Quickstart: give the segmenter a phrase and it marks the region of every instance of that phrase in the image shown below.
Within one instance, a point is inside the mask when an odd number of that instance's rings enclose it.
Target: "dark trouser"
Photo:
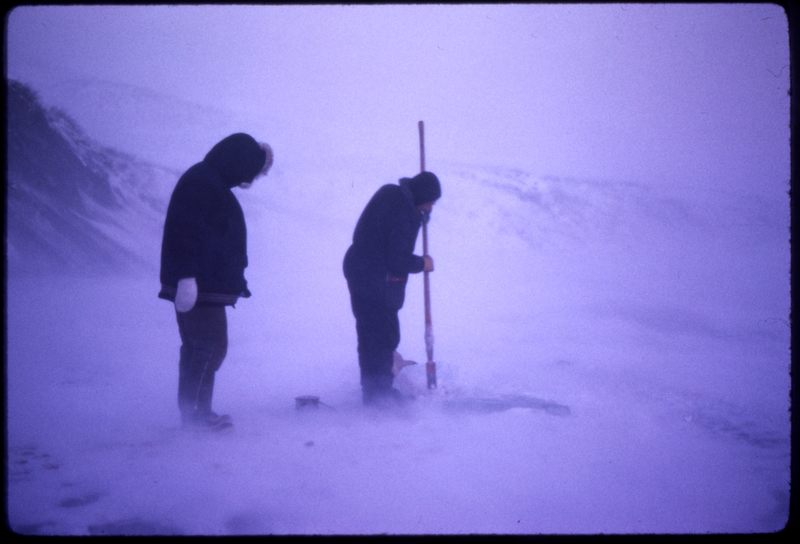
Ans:
[[[356,320],[359,362],[362,389],[365,401],[369,401],[373,397],[387,393],[393,386],[393,354],[400,342],[400,330],[397,310],[387,307],[383,301],[360,293],[351,287],[350,292],[352,310]]]
[[[220,367],[226,355],[228,342],[226,310],[224,306],[203,306],[197,305],[191,311],[183,313],[176,312],[181,341],[179,368],[178,403],[183,421],[188,422],[199,415],[210,413],[214,386],[215,373]]]

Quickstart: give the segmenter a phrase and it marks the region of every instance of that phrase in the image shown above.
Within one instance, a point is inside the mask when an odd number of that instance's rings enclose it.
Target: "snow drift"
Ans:
[[[36,129],[18,128],[10,154],[8,213],[7,352],[9,519],[12,530],[26,534],[230,534],[683,533],[777,531],[787,520],[789,489],[789,288],[788,203],[779,195],[677,193],[615,179],[571,179],[499,165],[438,162],[431,148],[428,167],[443,180],[443,196],[431,219],[432,305],[440,390],[425,392],[424,365],[404,369],[397,385],[420,396],[413,406],[396,414],[366,412],[359,404],[354,329],[340,263],[359,212],[375,189],[415,171],[414,144],[406,157],[340,154],[302,156],[275,145],[276,168],[249,191],[237,191],[248,221],[250,265],[247,275],[254,296],[229,311],[231,346],[217,382],[216,408],[234,415],[236,432],[223,436],[196,436],[179,431],[176,402],[178,337],[171,306],[156,298],[161,217],[176,177],[223,135],[198,109],[183,130],[207,141],[176,157],[147,117],[117,120],[162,146],[164,161],[137,159],[133,137],[124,153],[99,144],[67,117],[43,108]],[[423,361],[422,278],[412,278],[402,318],[402,355]],[[444,400],[524,394],[569,409],[552,411],[533,407],[481,412],[447,410]],[[174,112],[155,96],[130,90],[111,104],[149,103],[146,111]],[[314,393],[332,408],[297,412],[293,398]],[[89,274],[99,263],[121,262],[99,278]],[[173,127],[182,125],[165,113],[157,122]]]

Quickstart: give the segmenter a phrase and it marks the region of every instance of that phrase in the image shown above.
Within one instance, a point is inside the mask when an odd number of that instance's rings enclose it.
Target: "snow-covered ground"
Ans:
[[[359,211],[377,186],[414,173],[414,164],[320,158],[319,163],[276,163],[275,171],[248,191],[237,191],[248,218],[251,297],[229,311],[230,349],[216,381],[215,409],[233,415],[236,429],[225,435],[196,435],[179,430],[176,394],[179,338],[171,305],[157,298],[157,269],[133,269],[127,277],[20,277],[11,271],[7,280],[8,514],[12,530],[29,534],[177,534],[684,533],[777,531],[787,522],[789,495],[789,362],[788,207],[748,195],[682,198],[623,183],[568,180],[488,166],[430,164],[445,186],[431,222],[432,304],[440,389],[427,393],[423,364],[405,369],[397,385],[419,395],[415,404],[397,413],[374,412],[360,407],[354,325],[340,265]],[[402,314],[402,355],[424,363],[422,277],[413,277]],[[448,409],[448,400],[522,393],[569,408],[560,411],[520,408],[491,412]],[[313,411],[296,411],[294,396],[318,394],[325,405]],[[160,239],[136,241],[157,254]]]
[[[24,250],[9,246],[6,290],[7,502],[9,527],[18,533],[56,535],[121,534],[415,534],[758,533],[780,531],[788,520],[790,491],[789,60],[786,17],[778,5],[507,5],[357,7],[353,6],[117,7],[20,7],[9,17],[8,77],[30,85],[46,105],[60,108],[76,122],[56,124],[81,158],[102,161],[122,212],[91,201],[91,226],[139,257],[121,276],[80,276],[57,269],[20,274]],[[233,416],[236,428],[225,435],[198,435],[180,430],[177,405],[178,333],[171,304],[157,298],[160,226],[175,176],[201,158],[217,140],[237,130],[268,140],[275,150],[275,168],[248,191],[236,190],[248,221],[249,285],[254,295],[228,311],[230,347],[216,382],[215,409]],[[397,387],[418,395],[414,404],[393,414],[366,410],[360,405],[355,328],[340,264],[360,211],[378,186],[418,172],[417,119],[426,120],[427,165],[444,183],[430,226],[432,311],[439,389],[427,392],[423,364],[403,369]],[[403,310],[400,353],[422,364],[425,358],[422,277],[411,277]],[[539,405],[496,411],[464,408],[466,400],[525,395]],[[319,395],[324,403],[318,410],[296,411],[298,395]],[[69,253],[69,233],[47,239]],[[65,205],[44,195],[45,210]],[[197,28],[215,28],[198,40]]]

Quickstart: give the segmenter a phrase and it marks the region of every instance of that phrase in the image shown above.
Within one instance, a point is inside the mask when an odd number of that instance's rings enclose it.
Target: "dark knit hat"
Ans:
[[[441,197],[441,187],[438,178],[431,172],[424,171],[411,178],[408,183],[409,188],[413,196],[414,204],[418,205],[429,202],[433,202]]]

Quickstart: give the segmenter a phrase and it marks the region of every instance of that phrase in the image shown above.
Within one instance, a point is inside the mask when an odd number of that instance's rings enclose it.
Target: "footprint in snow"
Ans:
[[[82,495],[66,498],[60,501],[57,505],[63,508],[75,508],[85,506],[97,502],[102,496],[102,494],[94,492],[90,492]]]
[[[51,457],[50,454],[38,451],[37,446],[33,445],[11,449],[8,463],[9,477],[10,483],[29,480],[32,475],[40,470],[54,471],[60,469],[60,464]]]

